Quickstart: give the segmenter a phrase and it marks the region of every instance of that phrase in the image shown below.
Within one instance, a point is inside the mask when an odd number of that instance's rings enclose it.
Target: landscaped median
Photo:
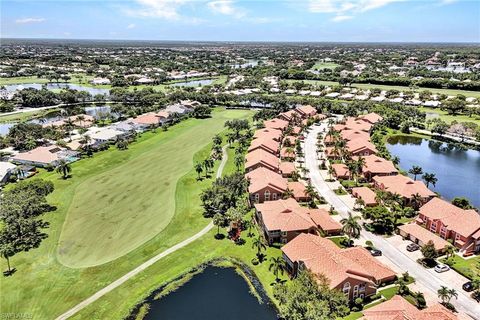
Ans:
[[[45,215],[45,220],[50,221],[49,236],[37,249],[15,255],[11,260],[12,266],[17,268],[17,272],[11,277],[0,279],[2,293],[1,312],[31,313],[33,319],[52,319],[71,308],[150,258],[198,232],[209,223],[203,217],[198,194],[213,181],[209,179],[198,181],[193,165],[196,161],[205,159],[210,153],[212,136],[222,131],[226,120],[251,117],[252,111],[215,109],[210,119],[190,119],[169,128],[167,132],[146,132],[125,151],[113,149],[95,154],[93,158],[88,158],[72,164],[72,178],[63,180],[55,172],[41,172],[40,177],[55,182],[55,191],[47,200],[58,209]],[[219,245],[215,242],[213,247],[205,247],[206,254],[196,249],[188,254],[177,252],[166,258],[150,269],[155,270],[160,281],[171,279],[192,266],[197,264]],[[116,290],[125,294],[126,298],[98,308],[98,312],[105,312],[101,318],[108,318],[119,309],[119,301],[126,306],[123,315],[148,291],[148,287],[138,287],[133,291],[122,291],[123,286]],[[98,265],[88,253],[95,253],[101,262],[114,261]],[[160,286],[162,282],[155,283],[148,279],[144,285]],[[130,202],[137,203],[139,207],[128,212]],[[142,206],[149,203],[157,210],[150,211]],[[122,257],[116,258],[117,249],[124,253]],[[131,239],[138,244],[134,248],[128,243]],[[72,223],[77,225],[75,232],[69,229]],[[6,262],[2,258],[1,267],[6,270]],[[136,277],[144,279],[146,272]],[[95,198],[97,203],[92,203],[91,196]],[[172,162],[179,167],[172,168]],[[66,267],[60,261],[71,266]],[[214,170],[218,167],[218,160]]]

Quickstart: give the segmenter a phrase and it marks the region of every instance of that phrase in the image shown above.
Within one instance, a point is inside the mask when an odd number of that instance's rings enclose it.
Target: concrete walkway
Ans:
[[[184,247],[205,235],[213,228],[213,223],[211,222],[198,233],[151,258],[134,269],[97,292],[74,307],[56,318],[56,320],[62,320],[67,319],[113,290],[121,285],[133,277],[140,273],[166,256]],[[228,158],[227,150],[228,144],[222,148],[223,156],[215,177],[217,178],[221,177]]]
[[[416,280],[415,281],[431,292],[428,293],[437,296],[437,290],[442,286],[455,289],[458,294],[458,300],[453,299],[452,303],[456,306],[458,310],[465,313],[474,319],[480,319],[480,305],[471,298],[468,295],[460,286],[444,281],[432,270],[428,270],[424,268],[384,238],[362,229],[361,234],[361,241],[371,240],[375,246],[383,252],[383,256],[387,259],[400,270],[409,272]],[[346,205],[353,202],[341,200],[343,196],[336,195],[330,187],[319,169],[320,162],[318,158],[316,145],[318,133],[327,130],[327,125],[324,121],[320,126],[312,126],[305,140],[304,152],[305,154],[305,165],[309,172],[312,184],[325,199],[343,217],[347,217],[349,212],[355,215],[359,215],[353,211],[352,206]]]

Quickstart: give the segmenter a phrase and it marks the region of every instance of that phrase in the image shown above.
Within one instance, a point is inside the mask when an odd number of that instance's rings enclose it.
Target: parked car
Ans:
[[[469,281],[467,282],[462,285],[462,289],[467,292],[469,292],[473,291],[473,285],[471,281]]]
[[[382,256],[382,251],[380,250],[371,248],[370,250],[369,248],[369,252],[370,252],[372,256]]]
[[[419,245],[415,243],[410,243],[412,244],[407,245],[406,250],[407,248],[407,251],[411,252],[419,250],[420,246]]]
[[[448,265],[443,264],[439,264],[435,266],[434,269],[437,273],[442,273],[447,271],[451,269],[450,268]]]

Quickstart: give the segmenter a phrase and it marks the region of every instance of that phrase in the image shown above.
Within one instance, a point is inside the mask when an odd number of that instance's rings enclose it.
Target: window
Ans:
[[[435,233],[436,232],[436,228],[437,226],[436,222],[432,222],[432,223],[430,227],[430,231]]]
[[[366,285],[364,284],[360,284],[359,287],[359,291],[361,292],[365,291]]]
[[[286,237],[287,236],[287,232],[286,231],[282,231],[282,233],[281,233],[283,237]]]
[[[446,238],[446,235],[447,229],[444,225],[443,227],[442,225],[440,234],[442,238]]]
[[[259,201],[259,194],[257,193],[254,195],[255,203],[258,203]]]
[[[272,200],[277,200],[277,193],[273,193],[272,196]]]
[[[346,282],[343,287],[343,293],[346,295],[348,295],[350,291],[350,289],[351,287],[349,282]]]
[[[266,190],[264,194],[264,197],[265,201],[269,201],[270,199],[270,191],[268,190]]]
[[[353,292],[353,296],[354,298],[358,297],[358,291],[359,287],[360,286],[356,285],[355,284]]]

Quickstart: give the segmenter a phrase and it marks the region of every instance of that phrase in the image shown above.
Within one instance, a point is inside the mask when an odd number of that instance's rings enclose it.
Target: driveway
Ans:
[[[436,295],[437,290],[442,286],[455,289],[458,293],[458,300],[452,301],[458,310],[464,312],[475,319],[480,319],[480,304],[471,299],[468,294],[463,291],[460,284],[456,281],[452,282],[447,279],[447,275],[440,275],[432,271],[425,269],[420,265],[406,253],[402,251],[402,246],[398,247],[394,244],[382,237],[363,230],[360,235],[363,241],[369,240],[373,242],[376,248],[380,249],[383,253],[384,258],[389,260],[392,265],[397,266],[392,270],[399,270],[408,271],[416,280],[419,285],[429,291],[428,295]],[[348,216],[348,212],[359,215],[348,206],[348,201],[344,201],[332,191],[325,181],[326,176],[323,177],[319,169],[319,163],[316,149],[317,135],[328,127],[325,121],[319,126],[312,126],[306,137],[304,149],[305,157],[305,167],[308,169],[312,184],[325,199],[329,203],[337,210],[342,217]],[[454,271],[448,271],[447,273],[454,273]]]

